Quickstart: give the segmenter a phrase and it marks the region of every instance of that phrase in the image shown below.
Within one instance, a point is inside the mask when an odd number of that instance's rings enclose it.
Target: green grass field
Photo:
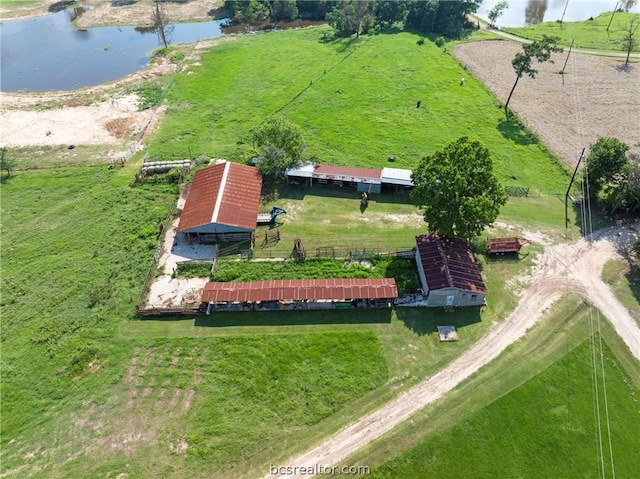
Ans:
[[[525,38],[535,40],[541,39],[543,35],[560,37],[560,44],[569,47],[575,38],[574,48],[622,52],[626,52],[626,46],[621,41],[625,34],[624,29],[633,18],[640,18],[639,14],[616,12],[608,32],[607,27],[611,19],[612,12],[605,12],[590,20],[578,22],[564,22],[561,26],[560,22],[545,22],[525,27],[515,28],[502,28],[503,31]],[[632,51],[637,52],[637,47]]]
[[[561,359],[521,386],[495,401],[478,413],[462,421],[374,471],[371,478],[483,478],[506,477],[537,478],[542,477],[591,477],[598,474],[601,469],[598,459],[599,437],[596,433],[589,341],[585,341]],[[612,452],[616,476],[632,478],[637,471],[636,453],[640,444],[640,420],[637,413],[637,397],[640,389],[617,363],[614,355],[605,347],[603,351],[605,362],[606,389]],[[613,473],[610,460],[607,421],[605,417],[603,379],[598,370],[600,419],[599,425],[603,439],[605,478]]]
[[[420,477],[503,477],[589,477],[598,474],[595,444],[595,411],[592,400],[590,348],[588,319],[592,318],[597,329],[597,314],[575,295],[560,300],[525,337],[442,399],[419,412],[406,422],[347,460],[347,464],[370,465],[374,470],[372,476],[405,478]],[[637,407],[637,393],[640,386],[640,364],[606,321],[600,321],[600,330],[604,341],[605,369],[616,473],[634,473],[633,451],[640,441],[637,415],[629,412]],[[548,453],[550,447],[554,448],[554,455]],[[600,411],[604,419],[604,405]]]
[[[527,247],[521,261],[494,261],[479,253],[479,261],[490,293],[487,308],[450,312],[416,309],[287,313],[223,314],[180,320],[134,321],[135,304],[156,247],[158,228],[177,196],[177,187],[159,182],[132,185],[136,164],[110,170],[102,166],[20,171],[0,185],[2,357],[0,458],[7,477],[116,477],[124,472],[129,478],[258,476],[265,473],[264,465],[305,449],[438,370],[466,350],[512,309],[518,300],[509,281],[531,267],[538,247]],[[564,190],[565,170],[522,127],[501,123],[497,102],[444,52],[428,43],[418,48],[413,34],[383,35],[354,42],[323,39],[325,28],[240,37],[212,48],[193,75],[180,75],[169,93],[169,113],[149,147],[153,153],[182,157],[184,148],[237,160],[245,155],[248,146],[240,143],[248,128],[278,110],[304,127],[310,151],[338,164],[385,166],[388,148],[400,158],[394,166],[410,168],[418,158],[465,133],[495,146],[496,164],[501,180],[553,193]],[[402,196],[375,197],[364,213],[354,191],[285,189],[274,203],[285,207],[282,244],[299,235],[311,253],[321,246],[383,247],[390,250],[413,245],[414,236],[425,232],[420,213]],[[556,195],[510,199],[499,220],[555,235],[564,234],[563,204]],[[524,377],[563,356],[548,347],[559,326],[531,335],[525,357],[515,356],[519,372],[488,392],[475,383],[486,404],[524,382]],[[460,342],[443,344],[437,340],[436,325],[453,324],[459,328]],[[92,163],[96,150],[79,151],[75,164]],[[574,302],[560,311],[563,321],[581,310]],[[510,369],[511,363],[499,362],[477,374]],[[635,364],[622,356],[619,363],[628,370]],[[573,215],[567,238],[577,235]],[[255,253],[267,257],[278,248],[266,248]],[[468,79],[462,92],[457,81],[462,74]],[[425,108],[414,108],[418,93]],[[22,151],[22,160],[29,161],[30,151]]]
[[[605,264],[602,275],[602,280],[611,287],[619,301],[627,308],[631,315],[640,326],[640,287],[638,273],[636,269],[630,267],[628,261],[624,260],[613,260]]]
[[[325,27],[273,34],[238,37],[218,45],[203,57],[201,64],[189,66],[190,75],[180,75],[166,97],[169,108],[161,127],[149,142],[149,156],[170,159],[186,157],[188,144],[193,155],[202,153],[243,162],[249,153],[249,129],[275,114],[283,115],[301,126],[308,148],[308,154],[323,163],[381,168],[388,165],[388,155],[396,155],[395,167],[413,169],[422,156],[430,154],[463,135],[480,140],[492,153],[497,174],[505,184],[527,186],[551,193],[562,192],[568,179],[566,169],[522,125],[504,120],[498,100],[480,83],[471,78],[451,55],[428,41],[422,46],[416,44],[419,36],[409,33],[385,34],[353,40],[334,40],[326,36],[329,30]],[[462,88],[459,83],[461,76],[469,79]],[[422,100],[422,108],[416,109],[416,100]]]
[[[211,477],[212,470],[224,478],[224,471],[270,443],[280,444],[288,434],[307,429],[387,380],[384,350],[375,334],[361,329],[331,334],[302,333],[283,335],[206,338],[142,339],[124,338],[117,333],[123,324],[145,324],[132,320],[135,302],[156,245],[158,226],[176,195],[175,187],[160,184],[130,186],[133,168],[109,170],[105,167],[44,170],[18,173],[2,185],[2,468],[28,476],[36,471],[48,477],[86,477],[97,472],[116,475],[124,471],[132,477],[189,476]]]

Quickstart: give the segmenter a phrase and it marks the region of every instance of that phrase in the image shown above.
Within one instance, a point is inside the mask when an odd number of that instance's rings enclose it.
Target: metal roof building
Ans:
[[[304,179],[302,182],[311,186],[314,184],[330,184],[340,186],[354,186],[358,191],[375,193],[379,193],[381,189],[381,170],[365,168],[328,165],[319,165],[308,163],[295,168],[287,169],[286,174],[288,183],[293,183],[299,181],[299,179]]]
[[[482,305],[487,292],[477,264],[466,241],[456,238],[442,237],[434,233],[416,237],[416,261],[420,278],[429,306],[467,306]]]
[[[523,246],[528,243],[526,240],[522,240],[517,237],[508,237],[506,238],[492,238],[488,239],[488,253],[493,254],[518,253]]]
[[[287,182],[291,184],[305,184],[309,186],[316,184],[323,184],[355,187],[357,191],[373,193],[380,193],[383,185],[397,189],[414,187],[411,179],[412,171],[407,169],[391,168],[376,169],[325,165],[319,165],[312,163],[307,163],[297,167],[286,170]]]
[[[178,226],[178,232],[189,235],[199,241],[205,242],[223,240],[246,239],[255,230],[261,193],[262,179],[258,170],[253,167],[230,162],[225,162],[198,170],[190,187]]]
[[[206,303],[249,303],[283,301],[330,301],[373,300],[392,300],[398,297],[396,284],[394,278],[372,279],[354,278],[350,279],[313,279],[271,280],[248,282],[210,282],[205,285],[201,300]]]
[[[412,172],[411,170],[394,168],[388,168],[386,167],[381,170],[381,181],[383,184],[387,184],[408,187],[412,187],[414,186],[411,178]]]

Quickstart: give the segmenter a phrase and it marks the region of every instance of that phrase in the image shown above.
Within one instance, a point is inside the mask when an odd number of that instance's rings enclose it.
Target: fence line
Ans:
[[[351,259],[364,259],[376,256],[414,256],[414,246],[400,247],[393,250],[384,250],[379,248],[355,247],[326,247],[306,248],[307,252],[306,258]],[[253,260],[270,259],[290,258],[294,256],[294,248],[284,250],[260,249],[254,250]],[[252,258],[245,258],[240,251],[239,253],[226,256],[226,258],[247,259]]]

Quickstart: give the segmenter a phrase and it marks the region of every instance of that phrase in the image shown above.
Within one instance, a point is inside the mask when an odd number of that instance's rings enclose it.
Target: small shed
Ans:
[[[429,306],[435,306],[449,308],[464,306],[480,306],[484,304],[487,291],[483,281],[477,264],[469,247],[468,242],[458,238],[443,237],[433,233],[416,237],[416,262],[422,286]]]
[[[494,254],[498,255],[518,253],[523,246],[529,242],[517,237],[507,237],[505,238],[494,238],[488,239],[488,250],[489,254]]]
[[[257,168],[230,162],[223,162],[197,171],[189,190],[179,221],[178,232],[187,236],[190,241],[201,243],[215,243],[221,241],[235,241],[251,239],[252,233],[256,229],[262,182],[262,178]]]

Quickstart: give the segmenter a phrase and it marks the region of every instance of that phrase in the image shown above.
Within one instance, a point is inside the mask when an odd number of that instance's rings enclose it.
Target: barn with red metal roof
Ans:
[[[178,232],[189,236],[192,241],[203,243],[211,243],[221,241],[249,240],[256,227],[262,184],[262,179],[258,170],[254,167],[228,162],[223,162],[197,171],[190,187],[178,226]]]
[[[249,282],[210,282],[205,285],[201,301],[222,309],[253,309],[257,306],[269,309],[312,309],[359,306],[391,306],[398,295],[394,278],[373,279],[353,278],[339,278],[335,279],[307,279],[269,280]]]
[[[429,306],[455,307],[460,306],[476,306],[484,304],[487,291],[483,281],[477,264],[467,242],[461,239],[443,237],[433,233],[416,237],[416,262],[423,289]]]

